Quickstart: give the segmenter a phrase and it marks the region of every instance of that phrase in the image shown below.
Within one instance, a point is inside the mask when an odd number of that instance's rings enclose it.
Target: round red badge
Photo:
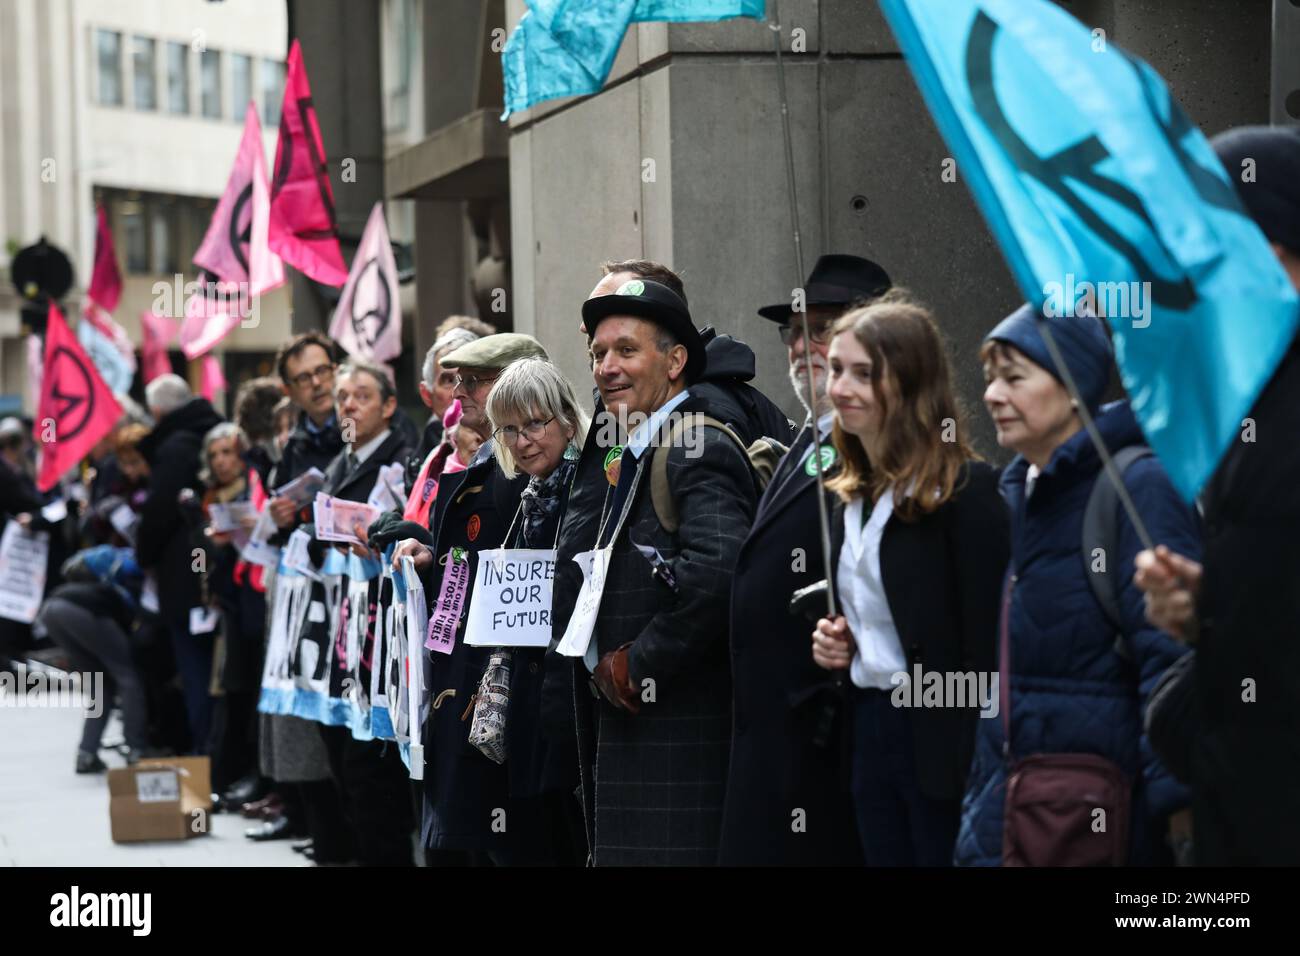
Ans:
[[[481,529],[481,521],[478,515],[475,514],[470,517],[467,524],[467,537],[470,542],[475,541],[479,534]]]

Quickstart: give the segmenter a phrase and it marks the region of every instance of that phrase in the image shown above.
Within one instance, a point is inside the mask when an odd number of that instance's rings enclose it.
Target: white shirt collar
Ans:
[[[649,418],[632,431],[626,446],[638,460],[649,446],[652,439],[659,433],[662,426],[669,416],[689,395],[689,389],[685,389],[652,413]]]
[[[383,432],[363,445],[359,446],[349,446],[350,452],[356,457],[358,464],[364,463],[377,449],[391,433],[391,429],[385,429]]]
[[[818,434],[819,439],[823,440],[831,434],[834,420],[834,412],[832,411],[819,417],[817,421]]]

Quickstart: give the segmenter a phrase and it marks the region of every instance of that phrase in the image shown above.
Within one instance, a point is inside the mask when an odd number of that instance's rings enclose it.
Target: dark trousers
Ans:
[[[172,642],[178,672],[180,676],[188,721],[191,733],[193,754],[208,754],[211,731],[212,705],[210,690],[214,637],[212,633],[196,635],[190,633],[187,610],[184,617],[169,620],[167,626]]]
[[[146,747],[147,712],[144,686],[135,666],[128,637],[114,619],[97,617],[86,609],[63,598],[55,597],[46,601],[40,611],[39,622],[53,641],[67,653],[73,669],[88,674],[98,672],[103,673],[102,700],[90,702],[97,713],[87,712],[79,749],[93,755],[98,751],[115,695],[120,698],[126,743],[133,751]],[[82,684],[82,692],[92,692],[95,686]]]
[[[414,824],[411,805],[409,776],[394,742],[354,740],[348,728],[323,726],[321,730],[335,782],[338,786],[341,802],[355,840],[357,861],[363,865],[378,866],[414,866],[413,839]]]
[[[213,702],[212,776],[211,780],[214,792],[220,793],[248,775],[258,773],[257,712],[257,698],[254,694],[227,690],[224,695]]]
[[[912,724],[909,709],[892,705],[890,691],[852,689],[849,698],[852,721],[851,791],[866,866],[950,866],[960,819],[960,800],[937,800],[922,793],[917,784]]]

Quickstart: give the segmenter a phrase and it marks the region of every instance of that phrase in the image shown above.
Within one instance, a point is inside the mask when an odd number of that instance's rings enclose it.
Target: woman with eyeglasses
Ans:
[[[426,731],[425,840],[436,862],[445,862],[445,850],[485,855],[497,865],[582,863],[586,845],[574,845],[573,833],[582,834],[580,816],[571,794],[577,782],[575,740],[552,746],[540,736],[540,687],[543,676],[543,651],[467,646],[465,629],[478,594],[475,584],[482,552],[499,548],[553,549],[576,458],[589,421],[575,390],[532,337],[505,333],[480,339],[450,354],[445,363],[458,368],[457,398],[465,405],[461,425],[487,440],[465,472],[443,477],[434,505],[430,541],[407,538],[398,545],[394,560],[410,554],[422,578],[435,620],[449,621],[450,644],[431,653],[428,687],[432,702]],[[462,602],[444,601],[451,562],[466,562]],[[492,820],[494,808],[501,808],[508,822],[504,830]],[[570,756],[568,778],[552,762]],[[564,780],[552,789],[551,779]]]

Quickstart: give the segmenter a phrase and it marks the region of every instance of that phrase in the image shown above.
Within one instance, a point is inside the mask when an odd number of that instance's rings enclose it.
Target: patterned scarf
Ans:
[[[532,477],[521,494],[522,522],[519,539],[522,548],[550,549],[554,544],[556,526],[559,519],[562,497],[572,480],[576,468],[579,450],[571,444],[565,451],[564,458],[551,474],[543,478]]]

